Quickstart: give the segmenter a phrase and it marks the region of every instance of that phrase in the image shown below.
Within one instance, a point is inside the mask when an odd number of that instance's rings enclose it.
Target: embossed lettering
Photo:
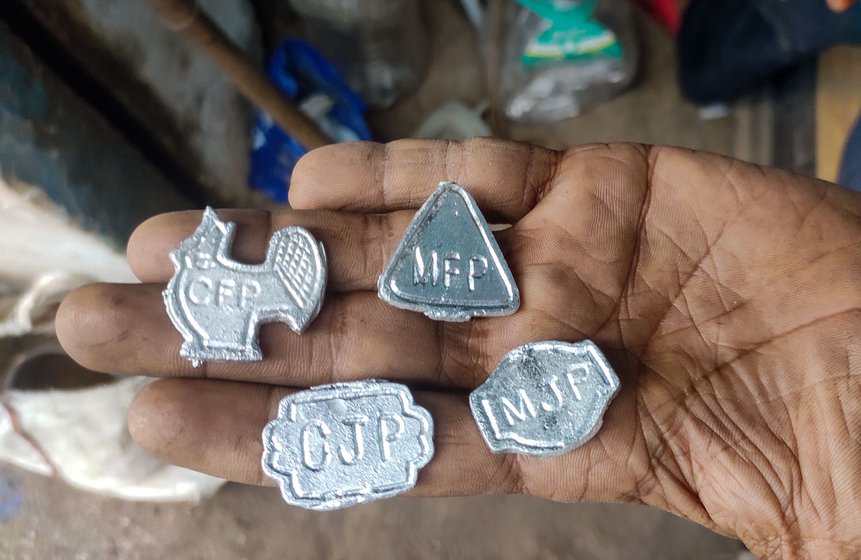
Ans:
[[[416,246],[414,249],[414,272],[413,279],[414,285],[422,284],[427,285],[429,280],[434,287],[438,284],[439,274],[439,257],[436,250],[432,250],[430,256],[430,267],[425,261],[420,247]]]
[[[197,366],[206,360],[258,361],[263,357],[258,342],[258,326],[264,322],[278,321],[285,323],[295,332],[301,333],[320,311],[327,277],[325,253],[322,245],[304,228],[292,226],[279,230],[271,239],[265,257],[260,264],[248,264],[235,261],[229,253],[236,224],[220,221],[212,208],[206,208],[200,225],[191,236],[182,241],[169,255],[176,272],[162,293],[169,318],[185,339],[179,353]]]
[[[619,379],[596,344],[589,340],[576,343],[557,341],[544,341],[523,345],[508,352],[486,382],[470,394],[470,408],[483,437],[493,452],[511,452],[538,457],[550,457],[566,452],[583,444],[594,436],[601,424],[601,419],[620,386]]]
[[[460,261],[461,257],[459,253],[455,252],[448,252],[444,259],[444,284],[445,288],[450,288],[451,284],[451,278],[454,276],[459,276],[461,273],[460,269],[454,264]]]
[[[568,384],[571,388],[571,392],[574,393],[574,398],[579,401],[583,401],[583,395],[580,391],[580,383],[586,382],[586,377],[580,375],[576,375],[572,372],[568,372],[565,376],[568,380]],[[588,368],[581,368],[586,369],[588,373]]]
[[[364,438],[362,428],[368,421],[367,417],[363,415],[359,415],[343,419],[342,422],[345,426],[351,427],[352,438],[353,442],[352,449],[348,449],[344,444],[339,445],[339,454],[341,461],[344,465],[350,465],[355,461],[363,459],[365,452]]]
[[[209,278],[205,277],[201,277],[188,283],[187,288],[187,296],[189,301],[196,305],[209,305],[211,302],[211,295],[213,284]]]
[[[327,424],[321,420],[314,420],[306,424],[301,433],[302,458],[304,466],[313,471],[321,471],[330,463],[332,454],[330,445],[326,440],[331,433],[331,431]],[[311,439],[312,431],[318,432],[322,444],[320,458],[316,460],[313,455],[311,445]]]
[[[418,471],[433,457],[433,420],[428,411],[415,403],[408,387],[383,381],[367,380],[325,385],[287,395],[279,403],[277,417],[270,421],[263,430],[263,451],[261,465],[264,473],[278,483],[283,497],[288,503],[316,510],[331,510],[394,495],[414,487]]]
[[[507,397],[500,397],[500,403],[507,421],[510,426],[515,425],[515,419],[522,421],[527,419],[527,415],[536,418],[536,411],[529,397],[524,389],[518,389],[519,403],[519,407],[516,407]]]
[[[581,401],[583,397],[579,388],[579,384],[586,380],[582,377],[576,376],[572,373],[569,372],[566,376],[569,384],[572,390],[574,396],[577,401]]]
[[[468,287],[470,291],[475,291],[476,280],[484,277],[488,269],[488,263],[487,258],[482,255],[473,255],[469,261],[469,268]]]
[[[228,278],[221,280],[218,284],[216,295],[216,303],[219,308],[223,308],[230,309],[238,306],[238,294],[236,288],[237,284],[235,280]]]
[[[437,250],[431,250],[426,257],[420,246],[413,249],[414,262],[413,267],[413,285],[438,286],[441,274],[444,288],[450,288],[455,281],[455,278],[464,275],[459,265],[463,257],[456,251],[448,251],[441,260]],[[476,281],[486,276],[488,269],[488,259],[482,255],[473,255],[468,262],[467,286],[470,291],[476,291]]]
[[[562,405],[565,397],[561,389],[558,384],[559,380],[559,376],[551,374],[549,377],[547,384],[556,400],[555,404],[544,402],[540,402],[540,408],[546,412],[552,412],[557,407]],[[575,389],[575,399],[580,400],[578,393]]]
[[[405,428],[404,419],[398,414],[381,414],[379,421],[380,451],[382,460],[387,461],[391,459],[391,444],[396,441],[403,435]]]
[[[242,309],[247,309],[253,306],[254,300],[261,292],[262,290],[260,283],[255,280],[249,280],[241,285],[239,302]]]
[[[238,283],[233,279],[220,279],[216,284],[209,277],[202,276],[188,283],[186,290],[188,300],[195,305],[206,306],[214,304],[229,310],[235,308],[248,309],[253,307],[255,298],[263,291],[259,282],[253,279]]]
[[[561,405],[563,401],[563,395],[561,390],[558,386],[558,376],[552,375],[550,378],[549,385],[552,392],[556,398],[558,405]]]

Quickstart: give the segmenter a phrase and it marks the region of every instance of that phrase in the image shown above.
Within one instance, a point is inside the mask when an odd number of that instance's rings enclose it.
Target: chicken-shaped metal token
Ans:
[[[435,320],[446,321],[465,321],[477,316],[496,316],[512,314],[520,307],[519,292],[503,255],[485,219],[473,199],[463,187],[451,182],[443,182],[422,206],[409,226],[390,262],[378,281],[378,292],[381,299],[396,307],[420,312]]]
[[[300,227],[288,227],[277,231],[270,241],[265,262],[255,265],[239,263],[229,256],[236,224],[221,221],[213,209],[207,208],[198,229],[169,254],[176,270],[163,295],[169,317],[185,339],[180,354],[196,366],[205,361],[255,361],[263,359],[257,338],[260,323],[281,321],[300,334],[318,314],[323,300],[327,274],[324,248],[308,231]]]

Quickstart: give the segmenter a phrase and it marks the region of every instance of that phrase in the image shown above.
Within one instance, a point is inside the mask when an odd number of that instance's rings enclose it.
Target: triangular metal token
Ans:
[[[396,307],[421,312],[434,320],[463,322],[475,316],[496,316],[512,314],[520,307],[519,292],[509,268],[487,223],[474,200],[464,188],[452,182],[443,182],[422,206],[410,224],[393,257],[378,281],[379,298]]]

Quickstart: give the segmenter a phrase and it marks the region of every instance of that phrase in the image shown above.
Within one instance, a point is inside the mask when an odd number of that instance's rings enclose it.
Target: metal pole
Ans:
[[[331,143],[331,141],[310,118],[305,115],[273,85],[223,33],[207,15],[201,11],[194,0],[147,0],[152,9],[160,16],[168,27],[183,34],[203,51],[229,78],[243,95],[253,104],[263,110],[283,129],[309,150]]]

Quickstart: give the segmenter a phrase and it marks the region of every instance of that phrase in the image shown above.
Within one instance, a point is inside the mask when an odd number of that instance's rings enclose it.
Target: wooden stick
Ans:
[[[183,34],[200,48],[229,78],[243,95],[252,103],[267,113],[283,130],[291,135],[308,150],[331,143],[331,141],[310,118],[305,115],[270,82],[223,33],[206,14],[201,11],[194,0],[147,0],[152,9],[161,17],[168,27]]]

